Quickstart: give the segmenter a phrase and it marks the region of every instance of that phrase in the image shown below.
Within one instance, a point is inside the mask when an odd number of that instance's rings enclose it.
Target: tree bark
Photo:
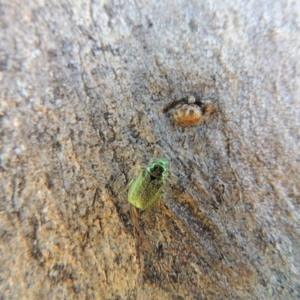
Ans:
[[[0,85],[1,89],[0,116],[0,234],[0,292],[3,299],[298,299],[300,295],[299,273],[300,267],[300,232],[299,228],[300,182],[299,130],[300,126],[300,9],[299,2],[273,1],[113,1],[14,1],[2,0],[0,6]],[[144,166],[156,156],[170,159],[170,175],[164,188],[162,199],[148,211],[133,213],[124,191],[132,178],[141,172],[134,166]],[[173,122],[168,107],[191,94],[199,102],[210,100],[217,111],[196,126],[182,126]]]

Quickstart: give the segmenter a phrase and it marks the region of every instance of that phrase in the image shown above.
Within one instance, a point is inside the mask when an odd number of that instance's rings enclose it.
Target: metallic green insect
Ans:
[[[168,159],[164,158],[159,158],[154,160],[150,161],[149,165],[141,172],[139,176],[132,181],[128,194],[128,199],[131,204],[140,209],[144,210],[148,208],[154,204],[159,198],[161,194],[166,178],[168,174]]]

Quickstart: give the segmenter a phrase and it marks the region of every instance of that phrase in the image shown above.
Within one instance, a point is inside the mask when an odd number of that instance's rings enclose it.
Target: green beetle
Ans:
[[[145,210],[154,204],[158,200],[161,195],[162,189],[166,180],[168,173],[168,159],[164,158],[159,158],[154,160],[150,161],[149,165],[141,172],[139,176],[132,181],[128,194],[128,201],[134,206],[141,210]]]

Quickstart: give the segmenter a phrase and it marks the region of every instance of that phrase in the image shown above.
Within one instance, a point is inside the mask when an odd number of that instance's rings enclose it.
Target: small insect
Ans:
[[[197,125],[201,123],[203,121],[211,114],[216,110],[214,106],[209,101],[204,103],[195,100],[194,96],[190,96],[184,101],[179,103],[171,110],[171,114],[175,123],[177,123],[183,126]]]
[[[128,200],[131,204],[139,209],[144,210],[148,208],[154,204],[158,200],[161,195],[162,190],[168,174],[168,159],[164,158],[159,158],[154,160],[150,161],[149,165],[141,172],[139,176],[132,181],[128,194]]]

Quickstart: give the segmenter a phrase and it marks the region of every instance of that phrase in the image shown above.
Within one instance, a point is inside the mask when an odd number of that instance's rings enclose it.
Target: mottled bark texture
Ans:
[[[0,245],[1,299],[295,299],[300,297],[300,231],[299,227],[300,181],[299,131],[300,125],[300,10],[299,1],[231,1],[227,0],[205,1],[106,1],[52,0],[46,1],[2,0],[0,7],[0,83],[1,87],[0,184]],[[144,166],[152,157],[167,157],[170,161],[172,176],[164,189],[161,201],[147,212],[132,213],[124,191],[129,182],[140,170],[134,166]],[[217,111],[198,126],[182,127],[172,122],[165,107],[189,95],[195,96],[196,100],[210,99]]]

